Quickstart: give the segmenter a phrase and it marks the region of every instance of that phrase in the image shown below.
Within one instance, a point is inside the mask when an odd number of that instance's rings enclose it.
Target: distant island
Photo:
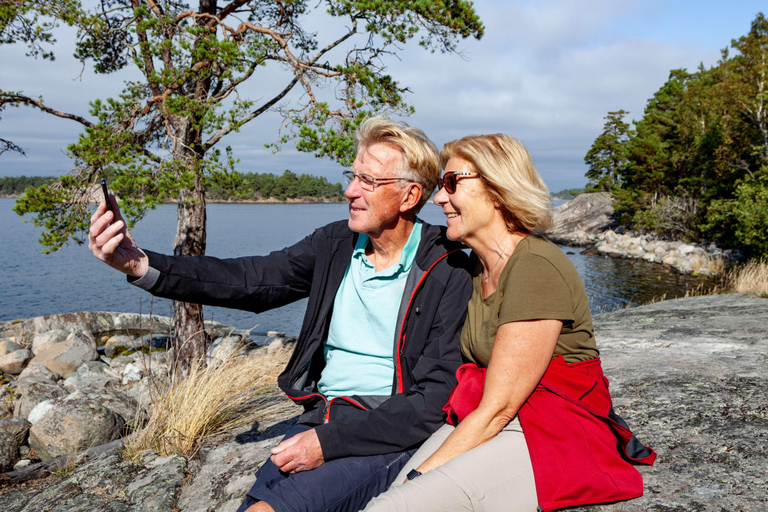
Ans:
[[[206,198],[208,202],[244,202],[248,203],[259,202],[271,203],[278,202],[345,202],[342,185],[338,183],[330,183],[326,178],[305,174],[298,175],[287,169],[280,175],[269,173],[242,173],[234,171],[227,174],[226,179],[207,185]],[[20,198],[28,187],[38,187],[56,182],[57,177],[22,177],[0,177],[0,198]]]
[[[569,201],[573,199],[579,195],[587,192],[587,188],[569,188],[571,189],[566,189],[556,192],[551,193],[552,198],[555,199]]]

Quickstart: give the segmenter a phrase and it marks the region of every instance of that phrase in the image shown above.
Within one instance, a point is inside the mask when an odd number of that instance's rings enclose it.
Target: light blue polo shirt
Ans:
[[[394,372],[394,343],[395,331],[399,328],[396,324],[408,274],[414,261],[421,237],[422,222],[417,218],[398,263],[377,273],[365,253],[369,240],[368,235],[360,234],[352,256],[336,296],[327,339],[324,343],[325,366],[318,384],[319,391],[328,397],[359,395],[391,395]]]

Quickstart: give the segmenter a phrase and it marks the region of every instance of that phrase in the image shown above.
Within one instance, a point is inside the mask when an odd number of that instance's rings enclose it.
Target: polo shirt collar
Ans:
[[[416,216],[413,228],[405,245],[402,250],[401,257],[398,263],[391,268],[393,274],[400,271],[406,272],[410,271],[412,265],[419,247],[421,237],[422,225],[422,221]],[[353,252],[353,259],[357,258],[361,258],[365,265],[373,267],[365,253],[370,237],[365,234],[360,234]]]

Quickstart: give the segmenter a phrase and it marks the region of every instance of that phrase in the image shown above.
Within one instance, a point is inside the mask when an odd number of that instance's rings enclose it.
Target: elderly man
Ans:
[[[444,228],[428,225],[415,216],[434,190],[441,169],[437,148],[418,129],[382,118],[370,118],[356,132],[357,155],[351,171],[346,171],[349,219],[327,225],[291,247],[263,256],[232,259],[170,257],[137,248],[112,200],[116,215],[100,205],[93,217],[89,235],[90,249],[98,259],[127,274],[130,282],[158,296],[259,312],[308,297],[308,305],[294,355],[277,381],[288,396],[303,406],[305,411],[258,472],[256,481],[239,511],[356,511],[388,487],[413,452],[442,422],[442,408],[454,384],[454,372],[461,363],[458,340],[471,290],[465,254],[445,237]]]

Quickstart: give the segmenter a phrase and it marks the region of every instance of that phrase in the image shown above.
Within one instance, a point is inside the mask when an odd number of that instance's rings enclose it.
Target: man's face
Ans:
[[[406,193],[406,188],[402,187],[402,181],[396,181],[381,183],[377,183],[372,191],[366,190],[359,179],[354,179],[346,188],[345,195],[349,201],[349,228],[353,231],[366,234],[374,238],[378,237],[384,230],[396,226],[400,218],[400,209]],[[398,177],[398,171],[401,166],[403,155],[399,150],[384,144],[374,144],[369,147],[361,147],[352,165],[352,171],[356,174],[367,174],[375,178],[389,178]]]

